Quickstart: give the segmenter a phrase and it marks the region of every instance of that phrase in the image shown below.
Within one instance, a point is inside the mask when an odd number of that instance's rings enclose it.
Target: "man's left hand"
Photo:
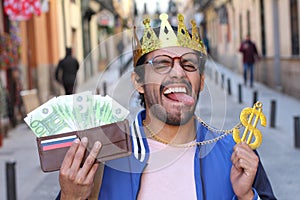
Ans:
[[[234,149],[231,158],[232,164],[231,173],[230,177],[233,189],[235,193],[239,200],[243,199],[247,199],[248,200],[253,199],[254,194],[252,190],[252,185],[255,178],[258,166],[259,160],[258,156],[257,156],[251,148],[245,143],[239,143],[234,146]]]

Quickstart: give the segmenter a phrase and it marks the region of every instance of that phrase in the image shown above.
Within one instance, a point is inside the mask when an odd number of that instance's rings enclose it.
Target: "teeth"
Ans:
[[[182,87],[178,87],[174,88],[168,88],[164,93],[164,94],[177,93],[186,93],[186,88]]]

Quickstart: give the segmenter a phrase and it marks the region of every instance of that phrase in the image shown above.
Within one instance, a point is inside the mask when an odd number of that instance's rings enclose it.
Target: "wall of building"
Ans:
[[[48,55],[49,55],[49,44],[47,41],[51,38],[48,38],[47,31],[48,33],[47,25],[46,14],[42,14],[41,16],[33,18],[34,27],[33,31],[34,35],[33,34],[32,40],[35,40],[33,48],[34,48],[36,63],[36,69],[35,67],[36,73],[37,87],[42,101],[48,100],[50,95],[49,89],[50,81],[50,76],[49,72],[51,65]]]
[[[280,10],[279,15],[279,27],[281,31],[280,32],[280,53],[282,58],[286,58],[290,57],[292,53],[291,50],[291,26],[290,16],[289,0],[285,0],[283,1],[278,1],[279,6]],[[300,5],[300,3],[298,0],[298,5]],[[300,7],[298,10],[300,11]]]
[[[37,88],[40,92],[39,94],[42,101],[47,98],[49,91],[48,86],[50,81],[48,77],[49,73],[48,68],[49,70],[48,48],[47,37],[46,14],[42,13],[40,17],[34,17],[27,21],[20,22],[21,34],[22,41],[21,46],[21,69],[23,76],[26,80],[26,84],[24,85],[23,89],[30,89]]]
[[[63,0],[64,5],[59,1],[56,1],[60,9],[57,14],[61,16],[58,18],[59,24],[59,35],[60,39],[59,48],[59,54],[62,59],[65,55],[65,47],[72,47],[73,56],[77,58],[80,64],[79,70],[77,74],[77,84],[81,84],[84,80],[84,67],[85,66],[81,65],[84,59],[83,52],[82,29],[81,9],[81,5],[80,0],[76,0],[75,3],[69,1]]]
[[[80,1],[78,0],[75,4],[65,0],[63,1],[50,0],[48,12],[43,13],[39,16],[34,16],[29,20],[20,22],[20,31],[22,40],[21,49],[21,59],[20,66],[22,73],[22,79],[24,83],[23,89],[30,89],[37,88],[41,102],[44,102],[53,96],[64,94],[63,93],[62,87],[55,81],[54,74],[57,64],[65,55],[65,47],[74,47],[73,52],[74,56],[79,60],[80,64],[83,59],[82,34]],[[83,76],[83,69],[80,69],[79,76]],[[82,82],[83,78],[77,78]]]
[[[97,17],[98,16],[94,15],[91,20],[90,23],[90,30],[91,46],[92,52],[91,50],[90,55],[92,58],[92,65],[94,74],[99,71],[99,42],[98,24]],[[91,88],[94,89],[96,88]]]
[[[262,39],[261,34],[262,24],[260,16],[260,0],[233,0],[231,1],[215,0],[205,12],[205,17],[207,24],[207,34],[209,39],[212,52],[211,53],[214,58],[234,71],[242,74],[242,56],[238,51],[240,43],[247,33],[247,11],[250,11],[250,31],[252,40],[255,42],[259,52],[262,53]],[[290,0],[284,0],[278,1],[278,21],[274,22],[274,15],[273,8],[274,0],[263,0],[264,6],[265,24],[266,54],[256,65],[255,79],[269,86],[278,89],[275,78],[276,70],[274,61],[275,51],[275,47],[274,32],[277,24],[279,28],[279,39],[281,86],[282,92],[300,98],[300,88],[297,84],[297,78],[300,74],[299,66],[300,64],[300,56],[291,56],[291,33],[290,10]],[[228,24],[220,24],[218,13],[216,12],[223,4],[226,8],[228,16]],[[300,13],[300,3],[298,0],[298,13]],[[240,28],[240,16],[242,20]],[[298,16],[300,22],[300,16]]]
[[[3,23],[4,25],[3,20],[3,14],[2,10],[3,12],[2,1],[0,1],[0,23],[1,21],[0,26],[0,33],[4,32],[4,30]]]

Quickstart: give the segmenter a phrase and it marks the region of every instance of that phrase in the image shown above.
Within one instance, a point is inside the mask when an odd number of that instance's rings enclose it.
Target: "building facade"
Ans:
[[[87,69],[97,70],[98,54],[94,54],[92,62],[86,65],[83,49],[83,38],[81,0],[52,0],[36,1],[44,4],[36,7],[36,12],[28,15],[24,15],[33,8],[24,9],[24,13],[16,11],[17,15],[12,15],[10,11],[7,2],[21,4],[26,2],[21,0],[10,1],[0,0],[0,87],[1,91],[0,96],[1,101],[0,118],[0,133],[4,126],[3,121],[7,122],[4,127],[14,126],[19,122],[23,121],[27,111],[22,101],[21,90],[27,90],[36,89],[38,101],[33,101],[42,103],[55,96],[64,94],[63,88],[55,79],[55,70],[58,63],[66,54],[66,47],[72,47],[74,56],[78,59],[80,66],[77,76],[77,85],[81,84],[94,74],[87,73]],[[94,44],[90,48],[97,46],[97,31],[89,34],[90,42]],[[97,30],[97,23],[96,20],[91,20],[88,25],[93,30]],[[33,5],[34,1],[29,1]],[[3,104],[3,99],[6,100]]]
[[[242,59],[241,55],[238,51],[240,44],[247,34],[250,34],[251,38],[255,43],[262,58],[255,64],[255,79],[273,88],[281,91],[297,98],[300,98],[300,87],[298,78],[300,74],[300,60],[299,43],[300,45],[299,34],[300,30],[299,23],[300,4],[299,0],[228,0],[214,0],[212,1],[199,1],[201,11],[204,13],[205,19],[203,23],[210,43],[211,55],[217,59],[220,63],[237,72],[242,73]]]
[[[59,90],[59,86],[55,81],[54,72],[60,58],[61,60],[65,55],[65,47],[72,47],[74,56],[81,62],[83,60],[82,45],[82,33],[81,20],[80,1],[69,1],[64,0],[62,1],[48,0],[48,9],[39,16],[34,16],[28,20],[20,22],[20,28],[22,41],[21,46],[21,56],[20,69],[21,67],[24,83],[24,89],[30,89],[37,88],[41,102],[48,100],[51,96],[60,94]],[[82,69],[79,69],[79,81],[81,79]]]
[[[78,59],[80,66],[77,76],[77,85],[84,83],[101,70],[110,62],[118,57],[118,52],[116,48],[119,41],[123,39],[123,35],[119,33],[123,32],[121,24],[124,22],[132,22],[133,14],[133,8],[132,1],[128,0],[117,1],[107,0],[88,0],[84,1],[78,0],[38,0],[28,1],[33,5],[34,1],[43,4],[36,8],[37,12],[31,14],[25,17],[11,16],[7,9],[7,2],[12,3],[12,8],[14,3],[21,4],[28,0],[0,0],[0,74],[1,88],[8,92],[9,98],[17,96],[21,99],[20,94],[21,90],[25,90],[36,89],[41,104],[54,96],[65,94],[62,87],[55,79],[55,70],[58,63],[65,55],[65,47],[72,47],[74,56]],[[111,20],[109,25],[100,24],[109,16]],[[8,110],[14,111],[16,104],[12,104]],[[0,111],[0,129],[1,127],[2,109]],[[109,37],[113,34],[117,34],[118,37]],[[14,80],[18,80],[18,86]],[[3,94],[1,89],[1,100]],[[18,120],[22,120],[21,116]]]

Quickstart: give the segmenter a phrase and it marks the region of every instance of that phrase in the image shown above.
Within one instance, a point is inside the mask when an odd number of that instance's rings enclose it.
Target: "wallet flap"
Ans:
[[[93,146],[96,141],[100,141],[102,144],[102,148],[100,152],[97,157],[97,162],[102,162],[123,157],[130,155],[132,150],[131,147],[129,127],[128,119],[123,121],[118,122],[111,124],[105,125],[98,127],[90,129],[76,132],[79,138],[88,137],[88,142],[87,151],[90,152]]]

